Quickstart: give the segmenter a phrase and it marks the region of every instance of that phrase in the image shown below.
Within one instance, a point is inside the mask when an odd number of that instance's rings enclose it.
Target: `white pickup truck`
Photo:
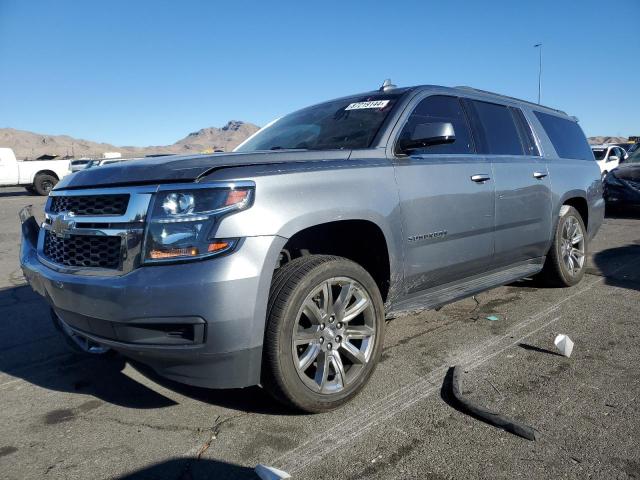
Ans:
[[[70,166],[70,161],[66,160],[20,161],[17,160],[11,148],[0,148],[0,186],[23,186],[31,193],[36,193],[40,195],[47,195],[60,179],[71,173]]]

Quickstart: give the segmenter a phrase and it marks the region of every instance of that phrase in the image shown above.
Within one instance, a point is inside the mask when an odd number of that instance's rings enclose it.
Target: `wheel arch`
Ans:
[[[41,175],[48,175],[52,176],[57,179],[55,180],[60,180],[60,179],[56,173],[54,171],[44,169],[46,170],[41,170],[35,173],[33,178],[32,182],[35,182],[36,178]]]
[[[576,196],[568,196],[561,201],[560,208],[558,214],[559,215],[561,214],[562,206],[567,205],[575,208],[581,216],[586,228],[588,229],[589,223],[589,208],[587,200],[585,195],[578,195]]]
[[[317,223],[299,224],[294,233],[288,235],[287,241],[282,250],[282,260],[286,261],[308,254],[324,254],[345,257],[357,263],[367,270],[376,282],[380,290],[383,300],[387,299],[392,283],[392,272],[397,268],[389,239],[384,230],[380,225],[370,219],[356,218],[332,220]]]

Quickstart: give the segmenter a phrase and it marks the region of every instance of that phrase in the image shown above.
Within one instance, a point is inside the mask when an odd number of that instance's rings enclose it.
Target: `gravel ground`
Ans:
[[[1,189],[0,194],[0,375],[0,478],[83,478],[252,479],[256,463],[272,464],[301,479],[514,478],[640,478],[640,348],[640,214],[626,213],[608,217],[591,247],[588,272],[581,284],[569,289],[545,289],[528,280],[477,295],[479,306],[470,298],[434,311],[398,318],[389,324],[383,359],[367,388],[353,402],[335,412],[318,415],[300,415],[285,411],[258,388],[233,391],[213,391],[182,386],[157,377],[118,358],[88,359],[69,352],[51,324],[45,303],[26,286],[18,265],[19,233],[17,211],[29,202],[40,212],[45,199],[26,195],[21,189]],[[480,403],[536,427],[540,436],[536,443],[521,439],[460,412],[448,392],[451,365],[464,365],[464,394]],[[558,333],[568,334],[576,343],[570,360],[554,353],[553,340]],[[499,321],[485,319],[493,313]]]

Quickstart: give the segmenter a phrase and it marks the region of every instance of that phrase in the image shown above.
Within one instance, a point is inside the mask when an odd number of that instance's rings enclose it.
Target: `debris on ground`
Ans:
[[[462,395],[461,374],[461,367],[456,365],[453,369],[453,375],[451,387],[453,396],[458,403],[471,415],[483,420],[506,431],[532,441],[537,440],[538,431],[529,426],[521,423],[507,417],[491,411],[484,407],[478,405],[467,399]]]
[[[480,303],[475,294],[474,296],[473,294],[472,299],[475,301],[476,305],[472,311],[472,312],[476,310],[480,305]]]
[[[476,310],[480,307],[480,302],[476,297],[474,294],[471,298],[475,301],[475,305],[473,309],[469,312],[470,316],[470,319],[475,322],[480,319],[479,318],[479,314],[475,314]]]
[[[220,416],[218,415],[211,429],[211,433],[208,439],[202,446],[197,453],[196,458],[200,461],[201,456],[207,451],[214,439],[216,439],[219,432],[219,427],[220,423],[219,422]]]
[[[267,466],[262,464],[258,464],[255,468],[255,471],[259,478],[263,480],[273,480],[288,479],[292,477],[288,473],[273,467]]]
[[[486,317],[487,320],[492,321],[497,321],[501,318],[495,315],[490,315]]]
[[[555,338],[554,343],[556,347],[560,352],[563,356],[567,357],[567,358],[571,356],[574,345],[574,343],[566,334],[560,334]]]

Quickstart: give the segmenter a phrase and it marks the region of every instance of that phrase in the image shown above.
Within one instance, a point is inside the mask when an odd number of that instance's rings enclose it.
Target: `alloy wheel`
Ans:
[[[566,218],[562,228],[561,241],[560,247],[562,258],[566,268],[570,275],[574,276],[578,274],[584,266],[585,256],[585,244],[584,233],[578,219],[572,216]]]
[[[363,286],[353,279],[346,277],[333,277],[316,286],[306,298],[297,314],[292,337],[292,356],[297,373],[306,386],[316,393],[333,394],[341,391],[357,379],[373,356],[377,326],[373,302]]]

